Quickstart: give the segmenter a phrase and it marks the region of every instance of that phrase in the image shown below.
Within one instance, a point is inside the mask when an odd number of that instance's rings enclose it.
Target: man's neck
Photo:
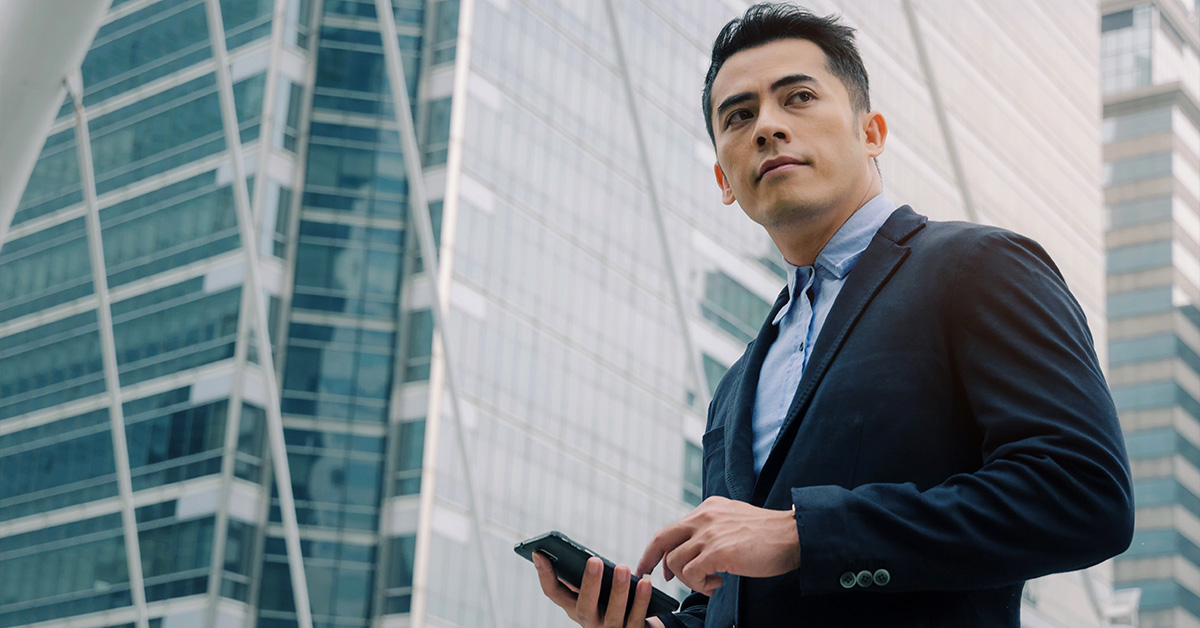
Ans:
[[[814,264],[817,257],[825,246],[852,215],[873,198],[882,192],[882,186],[876,181],[855,201],[819,213],[811,220],[798,224],[768,228],[768,233],[787,262],[796,266],[809,266]]]

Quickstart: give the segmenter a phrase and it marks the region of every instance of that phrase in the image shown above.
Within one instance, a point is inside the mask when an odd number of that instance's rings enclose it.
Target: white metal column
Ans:
[[[209,579],[205,626],[217,626],[218,604],[222,579],[225,573],[224,558],[228,541],[229,503],[233,483],[248,361],[250,331],[253,326],[249,316],[239,317],[234,359],[234,382],[228,405],[221,469],[221,481],[212,552],[210,562],[212,568]],[[288,0],[275,0],[271,25],[270,51],[259,130],[259,170],[262,175],[256,178],[251,214],[255,225],[261,224],[263,194],[269,179],[266,165],[270,155],[279,77],[279,67]],[[251,312],[250,300],[253,296],[250,290],[243,290],[239,312]],[[264,497],[269,501],[269,493]]]
[[[97,313],[104,375],[110,402],[109,407],[110,423],[119,494],[121,502],[121,513],[128,571],[133,603],[136,609],[136,628],[148,628],[148,622],[141,556],[135,513],[121,392],[115,349],[115,341],[97,201],[89,130],[82,100],[82,79],[78,69],[66,79],[67,88],[74,105],[75,127],[80,175],[86,210],[85,217],[94,291],[97,297]]]
[[[967,182],[965,172],[952,131],[947,111],[938,86],[917,17],[911,0],[903,0],[903,6],[910,33],[926,80],[926,85],[934,107],[935,116],[939,126],[960,193],[964,209],[968,220],[974,222],[979,218]]]
[[[438,277],[439,261],[424,185],[424,174],[421,167],[421,153],[417,141],[391,0],[375,0],[391,94],[394,114],[399,125],[409,190],[409,214],[415,224],[420,250],[426,273],[438,280],[430,282],[434,292],[432,311],[434,319],[434,354],[441,353],[445,384],[449,395],[457,442],[469,497],[472,526],[490,609],[489,623],[498,628],[504,625],[483,533],[478,490],[473,478],[458,394],[446,331],[449,275]],[[418,549],[413,572],[427,572],[429,524],[432,512],[432,491],[423,486],[420,517],[424,524],[418,527]],[[455,97],[461,108],[466,96],[465,84],[467,52],[460,47],[456,54]],[[469,37],[473,12],[472,0],[460,0],[458,43]],[[425,592],[417,588],[417,582],[414,576],[414,603],[411,626],[421,628],[425,625]],[[439,387],[434,386],[431,378],[431,407],[435,408],[440,400]],[[429,415],[425,429],[436,431],[440,416]],[[432,482],[433,477],[424,477],[424,473],[433,473],[427,460],[421,482]],[[447,178],[454,176],[457,168],[447,165]],[[445,229],[447,214],[444,210],[442,223]],[[455,140],[452,127],[451,144]],[[427,433],[426,438],[436,437]]]
[[[249,198],[225,40],[225,32],[218,0],[206,0],[206,5],[210,39],[216,64],[219,100],[226,143],[233,165],[234,197],[240,238],[246,261],[246,274],[243,289],[249,292],[249,311],[241,313],[252,317],[256,351],[267,387],[267,434],[280,501],[287,557],[299,628],[312,628],[312,618],[300,544],[297,518],[281,419],[279,386],[273,362],[260,274],[257,233]]]
[[[22,195],[42,150],[47,134],[63,102],[66,78],[80,67],[96,33],[108,12],[112,0],[0,0],[0,248],[5,241]]]
[[[654,216],[656,229],[674,303],[677,323],[682,335],[687,351],[688,368],[695,380],[697,399],[701,401],[702,414],[706,411],[710,398],[706,377],[702,369],[702,361],[693,339],[687,318],[681,283],[677,277],[676,258],[672,253],[666,227],[663,208],[658,197],[657,184],[648,150],[627,60],[617,23],[613,0],[605,0],[605,7],[617,55],[617,59],[626,93],[629,112],[632,120],[639,153]]]

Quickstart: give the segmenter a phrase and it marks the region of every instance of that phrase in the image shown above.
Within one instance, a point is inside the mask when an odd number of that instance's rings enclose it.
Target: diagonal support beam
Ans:
[[[440,269],[420,160],[421,153],[417,141],[391,0],[374,0],[380,27],[393,109],[400,131],[409,190],[410,215],[414,219],[421,256],[427,273],[439,279],[430,282],[434,292],[433,305],[435,352],[440,348],[446,388],[449,394],[458,447],[469,497],[473,536],[479,549],[478,555],[488,597],[490,625],[498,628],[503,625],[495,583],[482,530],[481,501],[472,472],[449,345],[446,332],[448,321],[444,306],[448,301],[443,293],[449,284],[449,276],[445,276],[446,284],[441,286]],[[465,41],[464,33],[469,34],[473,9],[469,0],[463,0],[460,7],[459,42]],[[432,493],[422,486],[422,517],[429,517],[432,509]],[[416,609],[413,614],[413,628],[421,628],[425,622],[424,613]],[[465,72],[467,57],[457,59],[456,82],[460,72]],[[465,98],[465,89],[456,89],[456,99]],[[440,418],[431,416],[428,420],[435,423]],[[448,179],[452,173],[455,168],[448,167]],[[431,385],[431,394],[436,394],[436,389]]]
[[[668,277],[677,323],[682,335],[687,352],[686,359],[688,368],[695,382],[697,399],[701,401],[700,407],[707,408],[710,398],[706,377],[702,369],[702,362],[687,320],[686,308],[680,281],[678,277],[675,260],[667,233],[664,211],[657,192],[658,188],[648,150],[642,123],[625,51],[618,27],[612,0],[605,0],[605,7],[626,95],[629,113],[632,120],[640,159],[654,216],[656,230]]]
[[[258,241],[246,183],[247,177],[242,153],[222,17],[219,0],[205,0],[210,40],[216,65],[219,101],[226,144],[233,164],[234,198],[241,245],[246,255],[246,277],[243,289],[249,292],[249,311],[244,313],[252,318],[256,351],[267,387],[267,434],[274,474],[280,499],[286,552],[299,628],[312,628],[312,617],[299,537],[298,523],[283,430],[280,406],[280,392],[269,335],[259,264]]]
[[[121,391],[107,278],[107,271],[103,253],[102,234],[99,216],[89,129],[82,100],[82,78],[78,69],[67,78],[66,85],[74,106],[75,127],[80,175],[86,209],[85,219],[94,290],[97,297],[97,311],[104,377],[110,402],[109,411],[114,459],[116,468],[128,572],[133,602],[136,612],[136,628],[148,628],[148,621],[139,538],[138,538]]]
[[[243,413],[245,380],[247,375],[250,330],[254,327],[249,316],[241,316],[238,321],[234,358],[234,381],[226,417],[226,431],[222,451],[219,500],[210,562],[211,566],[208,583],[204,626],[214,626],[218,623],[221,586],[225,573],[225,558],[228,544],[231,494],[234,484],[237,450]],[[270,50],[259,131],[259,157],[260,171],[266,173],[266,165],[271,155],[272,141],[276,120],[275,112],[280,73],[279,69],[283,46],[283,34],[286,23],[288,0],[274,0],[271,27]],[[270,178],[265,175],[256,178],[251,206],[254,224],[261,224],[263,196]],[[254,297],[254,292],[243,289],[239,312],[251,312],[250,299]],[[266,245],[260,233],[258,244]]]
[[[946,108],[941,96],[915,10],[910,0],[902,0],[903,7],[908,25],[934,108],[935,114],[955,176],[964,208],[968,221],[978,222],[978,214],[967,181],[964,168],[952,131]]]

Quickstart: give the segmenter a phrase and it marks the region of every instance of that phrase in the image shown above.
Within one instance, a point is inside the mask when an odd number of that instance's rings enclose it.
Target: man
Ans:
[[[1053,263],[1038,244],[1005,230],[962,223],[936,223],[885,198],[874,158],[883,152],[888,128],[882,115],[870,110],[867,77],[848,27],[788,5],[756,5],[724,28],[716,40],[704,94],[704,109],[717,156],[714,172],[726,205],[735,202],[766,230],[791,266],[788,283],[756,338],[723,378],[710,406],[703,446],[705,501],[691,513],[655,534],[636,569],[644,575],[662,561],[667,578],[677,577],[694,591],[676,614],[644,619],[649,586],[642,582],[626,619],[629,568],[618,567],[610,604],[598,609],[599,570],[588,573],[577,594],[559,583],[542,557],[536,563],[543,591],[582,626],[673,627],[858,626],[1017,627],[1024,580],[1092,565],[1127,548],[1133,528],[1131,484],[1121,432],[1084,317]]]

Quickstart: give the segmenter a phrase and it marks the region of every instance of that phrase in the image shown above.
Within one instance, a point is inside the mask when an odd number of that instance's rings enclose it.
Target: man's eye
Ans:
[[[805,91],[801,91],[796,93],[791,96],[791,100],[797,100],[801,102],[808,102],[814,99],[813,93]]]
[[[727,125],[730,124],[750,119],[752,116],[749,111],[742,109],[731,113],[727,119]]]

